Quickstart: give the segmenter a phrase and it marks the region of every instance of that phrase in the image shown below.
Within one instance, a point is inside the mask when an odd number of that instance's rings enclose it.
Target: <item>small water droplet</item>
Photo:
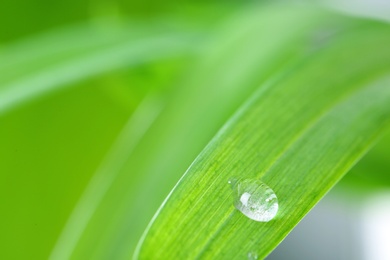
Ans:
[[[278,200],[276,195],[274,191],[264,183],[258,180],[252,179],[245,179],[243,180],[229,180],[234,192],[234,206],[246,216],[253,220],[261,222],[267,222],[273,219],[277,213],[278,209]]]
[[[248,260],[254,260],[258,259],[258,257],[257,253],[253,252],[250,252],[246,255],[248,256]]]

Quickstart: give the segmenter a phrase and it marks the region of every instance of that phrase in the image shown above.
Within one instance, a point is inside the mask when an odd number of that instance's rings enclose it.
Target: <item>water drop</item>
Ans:
[[[277,197],[274,191],[264,183],[258,180],[253,179],[237,180],[231,179],[228,183],[232,186],[234,193],[234,206],[241,212],[246,216],[253,220],[261,222],[267,222],[273,219],[277,213],[278,209],[278,202]]]

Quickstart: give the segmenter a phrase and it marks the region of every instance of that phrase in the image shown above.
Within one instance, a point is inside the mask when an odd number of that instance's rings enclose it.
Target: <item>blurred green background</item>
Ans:
[[[153,69],[144,66],[135,71],[123,70],[79,82],[71,87],[28,103],[0,117],[0,170],[1,213],[0,259],[47,259],[65,223],[91,176],[124,125],[145,91],[137,82],[155,76]],[[120,19],[131,14],[147,15],[151,13],[156,5],[144,2],[130,3],[119,1],[24,1],[4,0],[0,2],[0,63],[2,48],[27,37],[32,37],[46,31],[83,22],[92,22],[103,15]]]
[[[185,66],[188,60],[178,57],[140,64],[132,68],[124,68],[113,70],[63,86],[62,89],[25,102],[5,113],[0,113],[0,195],[1,201],[0,220],[0,259],[47,259],[51,252],[71,212],[79,199],[92,175],[98,167],[129,118],[146,94],[150,92],[168,92],[176,76]],[[48,1],[44,0],[24,1],[5,0],[0,2],[0,67],[6,68],[0,74],[0,84],[21,77],[31,72],[23,73],[23,68],[10,65],[7,54],[12,58],[17,56],[18,48],[24,49],[21,60],[29,53],[39,52],[47,48],[44,44],[60,45],[49,38],[65,29],[65,35],[62,39],[65,51],[73,42],[66,42],[66,31],[70,36],[73,28],[86,25],[93,29],[105,32],[108,38],[118,31],[123,32],[129,21],[148,22],[163,16],[183,17],[195,20],[195,27],[206,25],[206,20],[216,20],[224,15],[223,11],[216,13],[203,11],[203,19],[198,19],[197,14],[202,3],[181,2],[179,6],[176,2],[136,1]],[[53,55],[48,48],[49,55],[42,60],[32,58],[31,67],[61,59],[62,52],[54,50]],[[0,104],[4,101],[0,94]]]

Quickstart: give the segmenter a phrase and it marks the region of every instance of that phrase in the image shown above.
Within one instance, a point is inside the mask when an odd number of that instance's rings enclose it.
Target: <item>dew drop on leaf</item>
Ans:
[[[274,191],[264,183],[259,180],[253,179],[246,179],[242,180],[229,180],[229,184],[232,186],[234,199],[234,205],[236,209],[237,209],[250,219],[261,222],[267,222],[271,220],[276,216],[278,209],[278,200],[276,195]]]

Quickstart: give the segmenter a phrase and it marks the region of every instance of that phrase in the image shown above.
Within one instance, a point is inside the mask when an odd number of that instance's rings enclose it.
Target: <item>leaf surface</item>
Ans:
[[[390,117],[390,88],[389,84],[390,64],[390,53],[387,47],[390,43],[389,25],[367,21],[342,33],[336,33],[321,42],[321,49],[286,70],[281,70],[279,75],[260,87],[258,91],[223,128],[193,163],[157,213],[139,245],[135,258],[143,259],[164,258],[202,259],[245,258],[251,253],[261,259],[268,255],[327,191],[354,165],[388,126]],[[275,219],[266,223],[260,223],[249,219],[234,208],[232,201],[232,192],[227,182],[232,178],[245,179],[260,179],[270,186],[277,194],[279,201],[279,211]]]

